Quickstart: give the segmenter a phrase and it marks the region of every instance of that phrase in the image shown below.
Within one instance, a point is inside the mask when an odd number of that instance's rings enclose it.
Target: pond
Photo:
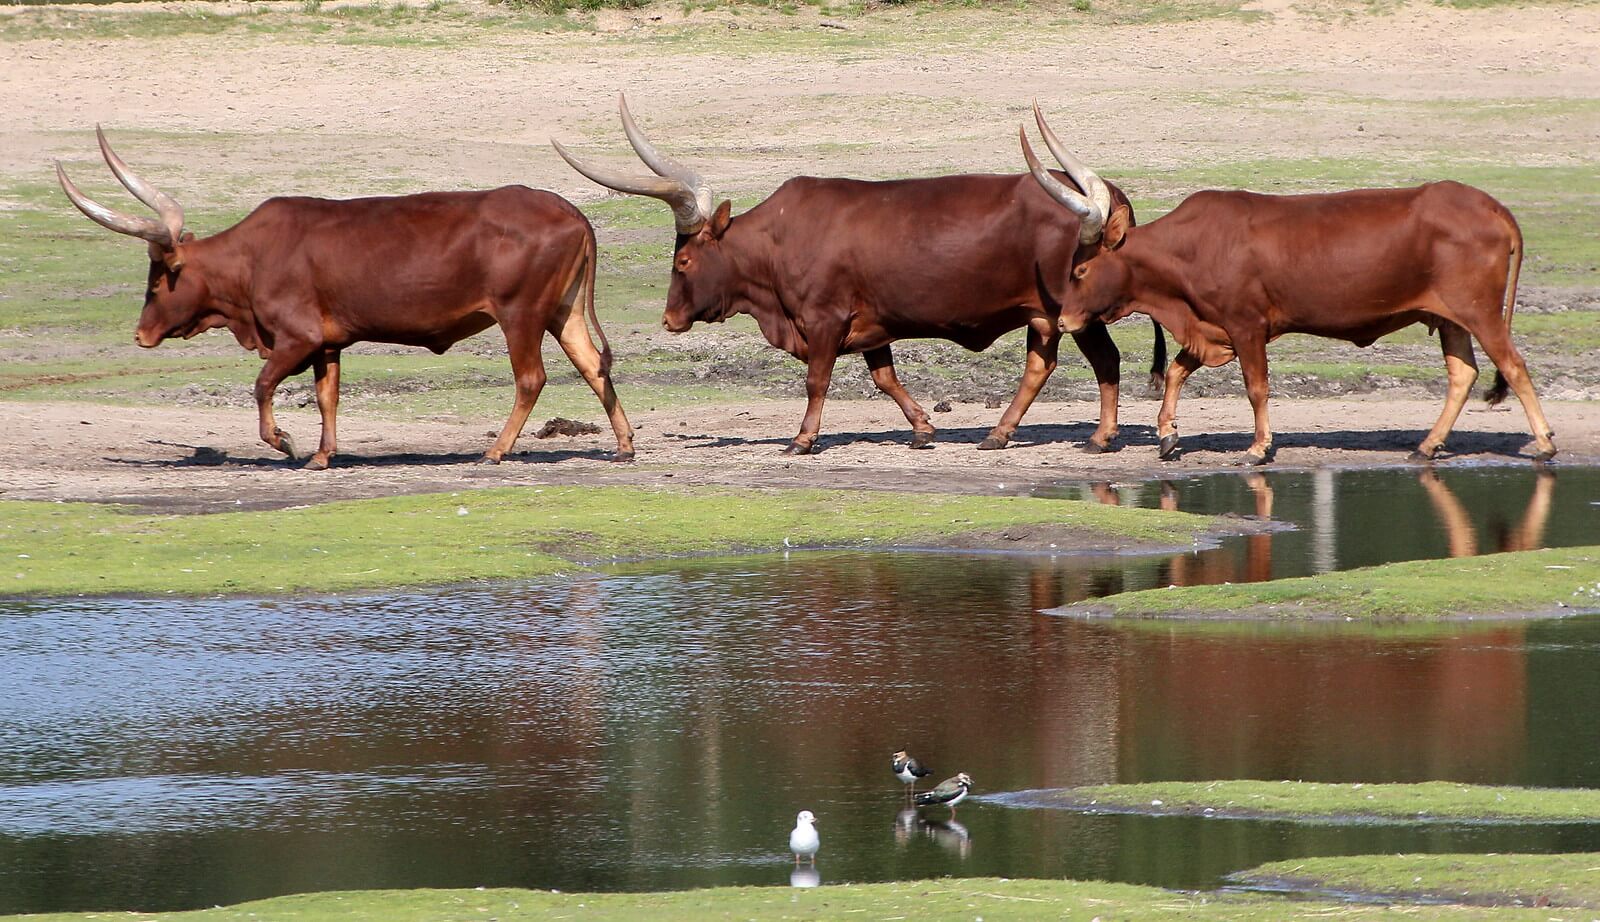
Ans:
[[[1094,878],[1188,888],[1211,887],[1236,868],[1299,855],[1381,851],[1600,850],[1600,826],[1340,826],[1072,814],[967,801],[953,823],[944,809],[907,813],[888,755],[907,745],[942,777],[967,771],[981,794],[1088,783],[1243,777],[1366,782],[1434,780],[1600,787],[1600,619],[1388,629],[1342,624],[1240,627],[1088,624],[1038,613],[1072,599],[1166,582],[1256,578],[1501,547],[1596,541],[1600,475],[1572,468],[1547,481],[1526,468],[1442,469],[1431,486],[1413,469],[1199,478],[1171,484],[1065,485],[1057,491],[1207,511],[1253,513],[1267,490],[1275,516],[1303,527],[1188,554],[1102,559],[992,554],[812,552],[660,563],[565,579],[320,598],[0,600],[0,912],[207,906],[291,892],[336,888],[515,886],[587,891],[790,883],[786,836],[798,809],[818,814],[823,884],[952,875]]]

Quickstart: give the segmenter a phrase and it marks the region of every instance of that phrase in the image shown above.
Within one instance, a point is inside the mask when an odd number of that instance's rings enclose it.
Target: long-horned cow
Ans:
[[[1094,255],[1056,270],[1071,277],[1061,315],[1063,323],[1110,322],[1135,311],[1154,317],[1182,346],[1167,374],[1158,425],[1161,458],[1170,458],[1177,449],[1176,406],[1184,380],[1200,365],[1216,367],[1238,358],[1255,420],[1255,437],[1243,460],[1249,465],[1265,463],[1274,443],[1267,412],[1268,387],[1267,344],[1285,333],[1305,333],[1364,345],[1417,322],[1439,334],[1449,382],[1443,412],[1411,457],[1435,458],[1458,418],[1478,374],[1472,343],[1475,336],[1497,368],[1496,382],[1484,397],[1493,405],[1513,390],[1522,404],[1532,431],[1536,461],[1552,458],[1557,451],[1523,359],[1509,335],[1524,242],[1516,220],[1504,206],[1483,191],[1448,180],[1405,189],[1368,189],[1325,194],[1269,195],[1238,191],[1205,191],[1189,196],[1170,213],[1137,228],[1120,208],[1100,217],[1104,230]],[[1023,153],[1039,185],[1074,213],[1100,207],[1046,172],[1022,130]]]
[[[979,449],[1003,449],[1056,364],[1060,335],[1055,268],[1071,262],[1092,229],[1082,215],[1066,214],[1025,175],[968,175],[875,182],[804,177],[790,179],[759,205],[734,218],[728,200],[715,207],[710,187],[698,174],[658,152],[634,122],[624,97],[619,103],[625,135],[653,176],[624,175],[584,163],[555,141],[556,151],[581,174],[610,189],[662,199],[673,208],[677,234],[664,326],[674,332],[685,332],[696,322],[720,322],[738,313],[751,313],[768,342],[806,363],[807,410],[787,453],[809,454],[818,440],[824,401],[838,354],[863,353],[876,386],[896,402],[913,428],[912,448],[931,447],[936,427],[896,377],[890,345],[901,338],[943,338],[978,352],[1009,331],[1027,327],[1027,365],[1014,399]],[[1069,331],[1093,367],[1100,389],[1100,423],[1083,449],[1093,452],[1108,450],[1116,437],[1120,355],[1103,323],[1090,322]],[[1128,207],[1126,196],[1097,178],[1085,187],[1102,210]],[[1153,381],[1165,365],[1165,342],[1157,325]]]
[[[575,207],[555,194],[513,185],[489,191],[436,193],[344,200],[292,197],[269,198],[233,227],[203,239],[186,230],[182,206],[128,168],[96,128],[101,151],[112,172],[135,197],[158,213],[159,220],[122,214],[84,197],[57,162],[59,184],[76,207],[101,226],[148,241],[151,260],[143,309],[134,340],[142,347],[223,327],[266,361],[254,386],[262,441],[294,459],[294,442],[275,423],[272,402],[283,379],[312,367],[322,426],[320,444],[305,467],[324,470],[335,452],[341,349],[359,341],[423,346],[438,353],[498,322],[505,336],[515,380],[515,401],[510,417],[482,460],[496,464],[511,450],[546,380],[540,345],[550,331],[603,404],[617,439],[617,460],[633,458],[631,430],[610,378],[611,352],[593,308],[596,248],[592,226]],[[597,351],[585,322],[585,312],[604,348]]]

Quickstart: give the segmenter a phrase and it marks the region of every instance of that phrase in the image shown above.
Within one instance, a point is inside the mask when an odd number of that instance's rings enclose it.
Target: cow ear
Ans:
[[[718,207],[712,217],[709,227],[713,239],[721,239],[731,223],[731,200],[724,200]]]
[[[1114,250],[1121,246],[1132,220],[1131,212],[1128,206],[1122,205],[1116,208],[1106,223],[1103,234],[1102,243],[1105,249]]]
[[[1081,262],[1072,269],[1072,277],[1076,280],[1081,280],[1089,273],[1089,266],[1088,262]]]
[[[160,257],[170,271],[175,272],[182,268],[185,262],[181,246],[176,246],[169,249],[164,248]]]

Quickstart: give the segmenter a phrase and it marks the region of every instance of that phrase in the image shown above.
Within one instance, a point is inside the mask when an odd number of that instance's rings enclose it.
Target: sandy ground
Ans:
[[[727,485],[1012,493],[1063,480],[1123,480],[1233,469],[1250,440],[1248,403],[1237,399],[1193,399],[1180,405],[1184,453],[1171,463],[1157,460],[1153,430],[1154,403],[1129,401],[1123,409],[1122,451],[1089,457],[1078,448],[1093,429],[1094,404],[1037,404],[1008,450],[982,453],[975,448],[1001,411],[965,403],[935,417],[941,443],[931,450],[911,451],[905,422],[889,400],[830,402],[819,454],[797,458],[781,454],[803,411],[803,401],[767,401],[741,406],[635,413],[638,461],[625,465],[604,460],[614,443],[609,434],[536,440],[525,434],[516,454],[498,466],[475,464],[498,420],[458,424],[349,417],[341,424],[342,452],[329,472],[304,472],[255,440],[254,415],[227,410],[103,407],[72,403],[0,403],[8,444],[0,459],[0,498],[115,501],[186,512],[279,507],[338,499],[535,484]],[[1278,468],[1401,464],[1439,411],[1437,401],[1387,399],[1376,395],[1364,400],[1280,400],[1274,405]],[[1452,436],[1448,463],[1515,462],[1528,441],[1522,412],[1471,407]],[[1564,463],[1600,462],[1600,415],[1587,403],[1547,403]],[[280,424],[304,445],[314,443],[317,416],[309,411],[280,412]]]
[[[506,31],[431,48],[270,40],[244,32],[83,42],[53,38],[0,43],[6,104],[0,111],[0,173],[34,173],[47,182],[49,157],[90,160],[94,123],[123,130],[219,134],[216,142],[137,150],[151,171],[183,170],[185,202],[238,204],[283,191],[337,195],[370,194],[373,180],[403,180],[418,189],[523,182],[555,189],[581,203],[605,195],[550,155],[548,136],[620,150],[614,99],[625,88],[648,128],[724,190],[767,190],[794,173],[876,176],[980,168],[1021,169],[1014,131],[1028,103],[1038,97],[1094,164],[1174,165],[1268,157],[1431,157],[1442,151],[1541,163],[1587,163],[1600,135],[1592,117],[1559,111],[1509,132],[1495,118],[1450,118],[1448,104],[1591,99],[1600,83],[1600,5],[1506,7],[1465,13],[1425,2],[1378,17],[1310,13],[1280,0],[1264,0],[1261,19],[1089,27],[978,11],[944,13],[930,21],[892,10],[855,23],[861,47],[806,49],[816,16],[725,15],[737,29],[793,32],[796,52],[719,41],[652,43],[653,17],[674,18],[671,5],[604,17],[600,34]],[[260,183],[208,182],[220,172],[258,176]],[[958,45],[947,37],[965,23],[972,40]],[[926,43],[907,42],[922,27],[932,33]]]
[[[1086,28],[1061,11],[1033,18],[951,10],[927,21],[897,10],[846,23],[858,45],[818,46],[818,15],[712,14],[733,35],[764,30],[775,42],[653,40],[682,13],[672,5],[600,17],[598,32],[497,31],[424,23],[393,28],[378,37],[445,37],[444,45],[324,41],[302,33],[282,41],[246,31],[83,40],[58,37],[0,40],[0,178],[50,183],[49,158],[66,157],[101,191],[90,130],[97,121],[131,134],[123,153],[194,207],[245,207],[275,192],[337,195],[520,182],[549,187],[583,204],[605,195],[553,157],[545,139],[558,134],[588,153],[621,151],[613,100],[625,88],[651,131],[725,192],[763,193],[794,173],[876,176],[1017,167],[1014,126],[1036,96],[1093,162],[1157,167],[1275,157],[1367,157],[1425,162],[1442,154],[1531,165],[1592,163],[1600,132],[1588,105],[1600,90],[1600,5],[1520,6],[1464,11],[1424,2],[1375,16],[1317,4],[1262,0],[1257,18]],[[610,436],[520,442],[521,454],[497,468],[472,464],[502,419],[398,422],[346,411],[334,471],[302,473],[256,442],[251,410],[0,402],[0,497],[117,500],[188,510],[287,505],[336,498],[533,483],[705,483],[1007,492],[1050,480],[1128,478],[1231,467],[1249,441],[1249,407],[1242,398],[1187,399],[1180,418],[1187,453],[1175,463],[1155,460],[1152,403],[1125,397],[1122,452],[1092,458],[1077,451],[1095,413],[1091,404],[1036,405],[1009,451],[982,454],[973,448],[1001,412],[970,403],[935,417],[942,441],[934,451],[908,451],[904,420],[887,400],[829,400],[820,456],[793,459],[778,453],[799,424],[800,400],[754,400],[706,409],[649,412],[623,394],[639,427],[637,464],[605,463]],[[1279,467],[1400,463],[1438,413],[1438,400],[1376,395],[1273,402]],[[1450,444],[1460,460],[1512,460],[1527,440],[1522,412],[1474,409],[1464,415]],[[1590,402],[1553,400],[1546,404],[1566,462],[1600,459],[1600,414]],[[1540,118],[1452,117],[1451,104],[1546,107]],[[296,410],[281,415],[302,446],[315,443],[315,414]],[[30,15],[0,7],[0,31]]]

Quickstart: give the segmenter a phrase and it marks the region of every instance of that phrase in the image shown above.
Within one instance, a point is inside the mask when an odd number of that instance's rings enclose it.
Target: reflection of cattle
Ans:
[[[674,209],[677,239],[664,325],[675,333],[749,312],[769,343],[807,363],[807,410],[787,453],[811,453],[819,434],[823,404],[838,354],[863,353],[876,386],[896,402],[914,429],[912,448],[931,447],[936,434],[927,414],[903,388],[895,373],[890,344],[905,338],[942,338],[976,351],[986,348],[1005,332],[1028,328],[1027,366],[1014,400],[979,448],[1003,448],[1057,363],[1058,270],[1073,263],[1089,226],[1061,210],[1025,175],[967,175],[879,182],[804,177],[791,179],[755,208],[734,218],[727,200],[714,208],[711,190],[700,176],[657,152],[634,124],[624,99],[620,107],[626,136],[654,176],[643,178],[612,173],[577,160],[557,142],[556,149],[578,172],[611,189],[663,199]],[[1084,450],[1104,451],[1116,436],[1119,353],[1103,323],[1093,322],[1071,331],[1100,382],[1100,422]],[[1129,208],[1125,195],[1095,177],[1089,193],[1106,208]],[[1153,380],[1165,364],[1165,342],[1157,326]]]
[[[1423,470],[1417,477],[1438,517],[1447,540],[1449,557],[1475,556],[1480,553],[1477,531],[1463,503],[1432,470]],[[1535,477],[1532,494],[1517,525],[1512,528],[1498,529],[1490,552],[1525,551],[1544,547],[1544,534],[1551,510],[1555,479],[1554,473],[1541,470]]]
[[[1557,452],[1522,358],[1509,335],[1523,244],[1520,230],[1510,211],[1484,192],[1452,181],[1413,188],[1289,196],[1210,191],[1193,194],[1167,215],[1136,229],[1121,207],[1107,211],[1043,169],[1023,134],[1022,143],[1028,163],[1041,185],[1089,225],[1104,224],[1096,254],[1058,270],[1071,276],[1060,317],[1065,325],[1114,320],[1136,310],[1154,317],[1183,347],[1168,373],[1158,428],[1163,458],[1177,449],[1176,403],[1185,378],[1200,365],[1217,366],[1238,358],[1255,416],[1255,437],[1244,460],[1263,464],[1273,449],[1267,413],[1267,343],[1286,333],[1307,333],[1367,345],[1387,334],[1420,321],[1439,333],[1449,381],[1444,410],[1415,453],[1429,459],[1441,448],[1478,377],[1471,339],[1476,337],[1497,367],[1496,386],[1486,395],[1492,404],[1514,389],[1527,414],[1539,460]]]
[[[517,388],[512,414],[483,460],[497,463],[512,448],[546,380],[540,348],[546,331],[552,333],[606,408],[617,440],[619,460],[633,457],[631,431],[609,376],[610,351],[594,313],[595,239],[588,221],[573,206],[553,194],[514,185],[486,192],[452,192],[338,201],[310,198],[273,198],[231,228],[205,239],[185,231],[182,206],[128,169],[99,134],[102,153],[113,173],[135,196],[158,213],[161,220],[121,214],[83,197],[57,164],[61,186],[78,209],[104,227],[149,241],[151,264],[136,342],[144,347],[226,326],[244,348],[257,351],[266,360],[254,386],[262,441],[293,458],[294,444],[276,425],[271,401],[282,380],[312,367],[322,424],[321,442],[306,467],[325,469],[336,450],[335,428],[341,349],[359,341],[424,346],[437,353],[497,323],[505,334]],[[586,312],[605,349],[597,352],[584,320]]]

